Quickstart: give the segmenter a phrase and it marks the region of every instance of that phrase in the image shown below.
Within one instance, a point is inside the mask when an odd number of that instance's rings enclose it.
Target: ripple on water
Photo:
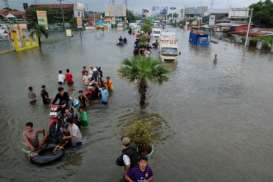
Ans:
[[[154,138],[154,143],[157,144],[162,143],[167,140],[170,136],[174,135],[174,133],[173,131],[166,120],[158,114],[156,113],[149,113],[142,111],[138,111],[140,112],[132,112],[122,116],[119,116],[119,120],[118,127],[120,130],[120,136],[122,136],[122,130],[127,127],[131,125],[134,121],[140,120],[144,122],[147,121],[147,122],[151,122],[153,130]]]

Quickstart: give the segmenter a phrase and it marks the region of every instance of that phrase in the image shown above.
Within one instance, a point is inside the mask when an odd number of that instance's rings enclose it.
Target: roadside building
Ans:
[[[102,13],[90,11],[89,11],[85,13],[86,15],[87,21],[87,25],[93,27],[95,27],[96,23],[97,20],[101,19],[102,15]]]
[[[38,4],[30,5],[26,10],[26,17],[28,21],[31,25],[32,24],[37,21],[37,16],[36,12],[39,11],[46,11],[48,23],[49,24],[48,26],[50,30],[54,30],[62,28],[63,19],[65,24],[65,25],[75,27],[77,27],[77,25],[80,21],[79,18],[80,18],[82,22],[84,15],[85,8],[83,4],[79,3],[74,3],[76,4]]]
[[[126,20],[126,6],[122,4],[109,4],[106,6],[105,13],[105,20],[107,20],[107,23],[111,23],[114,27],[115,26],[119,23],[125,22]]]
[[[182,11],[184,11],[183,13],[185,17],[186,18],[190,18],[203,17],[205,13],[208,9],[208,7],[206,6],[201,6],[199,7],[187,7]]]
[[[16,9],[5,8],[1,9],[0,10],[0,22],[5,22],[7,23],[12,20],[14,22],[19,21],[23,21],[25,18],[25,13],[26,12],[22,11]]]

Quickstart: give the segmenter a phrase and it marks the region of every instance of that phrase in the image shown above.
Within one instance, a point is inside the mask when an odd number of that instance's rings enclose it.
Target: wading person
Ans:
[[[88,115],[85,109],[86,108],[80,107],[79,112],[80,116],[80,120],[81,126],[85,128],[88,127]]]
[[[214,57],[213,64],[216,65],[217,65],[218,60],[217,59],[217,54],[215,54]]]
[[[90,80],[89,77],[88,73],[89,72],[85,73],[84,74],[82,77],[82,82],[86,87],[88,85]]]
[[[62,105],[63,107],[67,107],[69,106],[69,102],[70,100],[69,96],[67,92],[65,92],[63,87],[59,87],[58,90],[58,95],[57,93],[52,103],[55,104]]]
[[[121,156],[117,158],[116,163],[119,166],[123,166],[124,168],[124,176],[126,175],[129,170],[137,165],[138,158],[139,156],[135,147],[131,145],[130,140],[131,139],[127,137],[123,137],[122,140],[122,152]]]
[[[49,95],[46,89],[46,86],[44,85],[42,85],[41,89],[42,87],[42,89],[40,94],[43,102],[43,104],[47,105],[51,102],[50,101]]]
[[[62,70],[59,70],[58,75],[58,83],[59,85],[63,85],[64,84],[65,76],[62,72]]]
[[[36,100],[36,95],[33,90],[33,87],[29,86],[31,87],[28,87],[28,96],[30,104],[34,105],[36,103],[37,99]]]
[[[45,142],[47,138],[46,134],[44,129],[33,129],[33,123],[31,122],[27,122],[25,125],[25,127],[23,133],[23,142],[25,146],[26,146],[28,150],[32,151],[36,151],[40,149],[40,148]],[[42,133],[44,137],[43,140],[39,141],[39,136],[37,136],[41,133]]]
[[[108,91],[111,92],[113,91],[113,84],[111,79],[108,75],[106,78],[106,79],[105,83],[104,83]]]
[[[127,182],[152,182],[153,176],[153,172],[151,168],[149,167],[148,163],[148,159],[145,157],[141,157],[138,162],[138,165],[131,169],[126,173],[125,178]]]
[[[72,72],[68,69],[66,69],[65,80],[68,85],[73,85],[74,81],[73,80],[73,76]]]
[[[73,119],[70,119],[66,122],[68,122],[68,130],[70,134],[71,135],[65,136],[64,135],[63,140],[68,140],[68,139],[70,140],[73,147],[76,147],[81,145],[82,143],[82,135],[78,126],[74,123]]]
[[[87,107],[87,103],[88,101],[87,97],[83,94],[83,90],[79,90],[79,94],[78,99],[80,103],[80,107],[85,108]]]
[[[103,88],[99,88],[100,94],[100,100],[101,104],[106,105],[108,104],[109,94],[108,90],[106,88],[104,84],[102,87]]]
[[[82,76],[83,76],[87,74],[88,76],[88,69],[87,71],[86,66],[83,66],[82,73],[81,71]]]

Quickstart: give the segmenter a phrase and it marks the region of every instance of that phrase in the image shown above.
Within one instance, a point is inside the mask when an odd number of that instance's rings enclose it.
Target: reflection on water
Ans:
[[[121,32],[98,33],[84,32],[82,42],[77,34],[72,38],[49,44],[44,44],[42,53],[37,49],[20,53],[13,53],[0,56],[0,75],[1,79],[0,96],[0,129],[1,133],[0,144],[0,181],[59,181],[94,181],[98,182],[117,181],[121,178],[121,169],[115,165],[115,160],[120,151],[120,129],[127,123],[137,117],[146,117],[158,122],[159,126],[160,140],[156,143],[155,150],[151,164],[155,173],[155,181],[189,181],[193,182],[202,181],[251,181],[273,181],[272,165],[273,139],[273,103],[273,77],[272,54],[266,54],[255,51],[245,51],[242,47],[221,41],[217,44],[211,44],[211,48],[198,48],[188,45],[188,33],[176,29],[182,54],[178,58],[177,64],[168,64],[171,71],[170,80],[161,86],[151,84],[149,88],[149,106],[144,114],[139,112],[138,101],[138,95],[134,86],[119,78],[117,71],[123,59],[132,55],[133,47],[133,37]],[[107,108],[97,105],[91,106],[88,111],[90,119],[90,127],[82,133],[87,143],[78,151],[68,151],[63,161],[46,167],[37,167],[25,160],[21,148],[21,133],[25,122],[33,120],[35,127],[47,128],[48,122],[48,109],[43,106],[41,100],[33,107],[29,106],[27,96],[27,86],[32,85],[38,95],[41,85],[46,84],[51,97],[55,95],[57,86],[57,73],[59,69],[70,68],[75,75],[75,91],[82,88],[79,75],[83,65],[102,66],[105,76],[110,75],[113,80],[115,91],[111,99],[111,103]],[[128,45],[122,48],[114,46],[120,35],[128,37]],[[217,67],[213,67],[214,54],[218,55]],[[158,51],[154,50],[154,56]]]

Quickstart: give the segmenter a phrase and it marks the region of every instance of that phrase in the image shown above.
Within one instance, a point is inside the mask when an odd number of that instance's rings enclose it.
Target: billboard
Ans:
[[[46,30],[48,30],[48,26],[47,13],[46,11],[36,11],[37,16],[38,24],[45,27]]]
[[[83,24],[82,19],[81,17],[77,17],[76,20],[77,24],[77,28],[83,28]]]
[[[106,7],[105,16],[114,17],[112,16],[117,17],[126,17],[126,6],[124,5],[113,5],[111,4]]]
[[[215,24],[215,15],[210,15],[209,18],[209,26],[214,26]]]

